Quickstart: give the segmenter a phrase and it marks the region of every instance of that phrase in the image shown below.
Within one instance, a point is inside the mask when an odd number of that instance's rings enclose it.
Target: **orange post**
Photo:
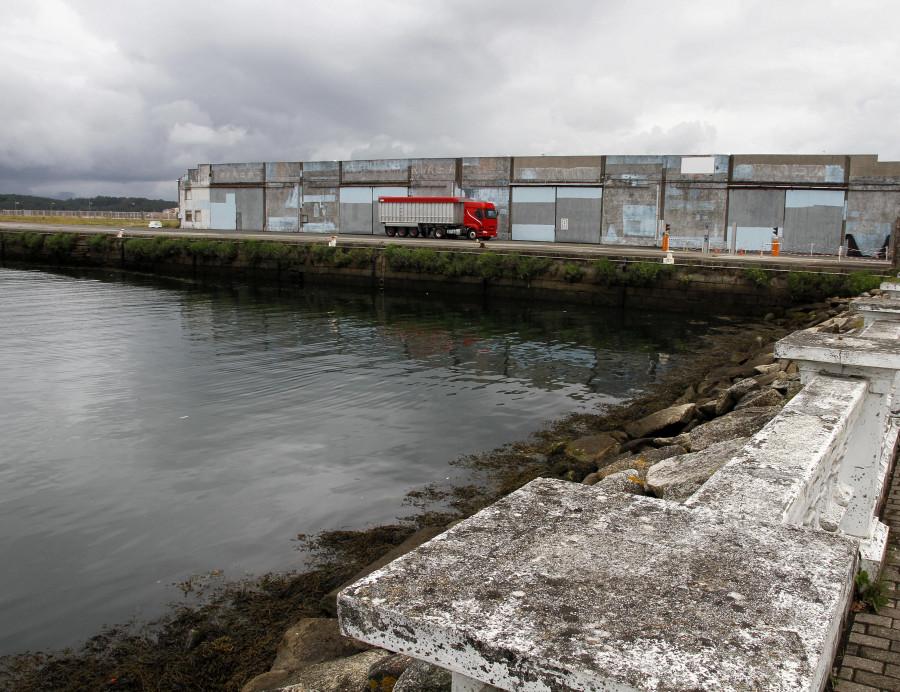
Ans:
[[[780,240],[776,238],[772,243],[772,256],[775,257],[779,256],[780,244]]]
[[[669,248],[669,238],[668,233],[664,233],[663,238],[663,243],[662,248],[663,252],[667,252]]]

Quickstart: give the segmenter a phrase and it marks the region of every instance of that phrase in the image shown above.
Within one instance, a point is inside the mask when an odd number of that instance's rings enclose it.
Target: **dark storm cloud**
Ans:
[[[895,2],[859,2],[853,5],[807,0],[788,3],[648,0],[644,3],[521,0],[517,2],[348,0],[255,3],[158,1],[150,6],[82,0],[9,0],[1,52],[0,90],[11,96],[0,111],[0,190],[25,193],[134,194],[174,197],[175,180],[189,168],[207,162],[478,155],[640,153],[878,153],[883,160],[900,158],[894,135],[898,125],[900,50],[891,32],[900,16]]]

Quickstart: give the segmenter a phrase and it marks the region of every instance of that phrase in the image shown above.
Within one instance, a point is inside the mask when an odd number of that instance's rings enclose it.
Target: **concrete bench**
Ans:
[[[858,336],[798,332],[776,345],[776,355],[799,362],[804,389],[684,506],[653,498],[610,493],[561,481],[539,479],[342,592],[338,600],[342,631],[347,635],[442,666],[454,673],[454,690],[504,689],[509,690],[820,690],[825,685],[852,593],[860,551],[866,566],[877,573],[887,534],[877,518],[877,506],[897,438],[894,398],[900,355],[891,338],[898,326],[876,320]]]
[[[745,522],[654,498],[602,493],[591,487],[541,478],[342,592],[338,599],[342,632],[355,638],[441,666],[454,672],[454,690],[482,689],[485,684],[505,690],[818,690],[829,672],[817,669],[818,660],[834,656],[840,633],[841,618],[851,598],[857,542],[841,535],[770,522]]]

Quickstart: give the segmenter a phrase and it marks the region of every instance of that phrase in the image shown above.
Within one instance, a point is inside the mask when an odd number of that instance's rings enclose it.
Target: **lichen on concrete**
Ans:
[[[540,478],[346,590],[338,597],[343,633],[427,661],[505,689],[560,690],[817,690],[815,662],[833,653],[840,627],[838,620],[850,596],[857,542],[843,536],[772,523],[753,524],[653,498],[600,492],[594,488]]]

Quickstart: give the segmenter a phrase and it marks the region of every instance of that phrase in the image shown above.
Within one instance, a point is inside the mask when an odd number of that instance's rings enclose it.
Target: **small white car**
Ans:
[[[158,220],[152,220],[148,225],[149,228],[162,228],[163,226],[162,222]]]

